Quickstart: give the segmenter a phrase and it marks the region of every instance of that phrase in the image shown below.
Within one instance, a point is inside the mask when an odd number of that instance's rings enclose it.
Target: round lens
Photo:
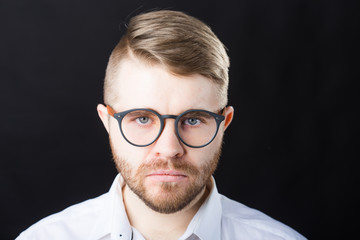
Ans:
[[[159,134],[161,126],[161,122],[158,116],[154,113],[148,110],[135,110],[127,113],[123,118],[121,124],[121,129],[125,138],[130,142],[135,145],[147,145],[153,142]]]
[[[178,121],[178,133],[183,142],[190,146],[199,147],[208,144],[212,140],[216,133],[217,129],[217,124],[215,118],[209,113],[205,111],[194,110],[186,113],[182,115]]]

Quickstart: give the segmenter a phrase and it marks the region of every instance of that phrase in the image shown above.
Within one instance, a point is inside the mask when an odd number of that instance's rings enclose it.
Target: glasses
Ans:
[[[150,145],[156,141],[162,133],[164,126],[164,120],[168,118],[175,119],[175,128],[178,138],[187,146],[194,148],[199,148],[204,147],[212,142],[216,136],[221,123],[225,118],[224,116],[205,110],[188,110],[178,115],[161,115],[155,111],[150,109],[133,109],[117,113],[109,106],[107,106],[107,112],[118,121],[119,127],[122,135],[127,142],[138,147],[145,147]]]

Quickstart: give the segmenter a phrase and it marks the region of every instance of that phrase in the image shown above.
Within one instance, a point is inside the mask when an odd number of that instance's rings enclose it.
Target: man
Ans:
[[[299,233],[259,212],[218,194],[213,175],[220,156],[223,134],[232,121],[234,110],[227,103],[228,74],[229,60],[223,45],[209,28],[202,22],[181,12],[171,11],[155,11],[136,16],[130,20],[127,31],[111,54],[105,77],[104,90],[105,105],[99,104],[97,108],[98,114],[108,133],[115,164],[119,172],[109,192],[99,197],[73,206],[38,222],[20,235],[17,239],[145,239],[149,240],[196,239],[206,240],[219,239],[305,239]]]

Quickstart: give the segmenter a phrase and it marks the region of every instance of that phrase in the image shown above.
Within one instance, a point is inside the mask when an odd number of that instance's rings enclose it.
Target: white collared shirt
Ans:
[[[117,240],[145,240],[141,233],[130,225],[124,206],[122,196],[122,187],[125,183],[122,177],[119,173],[113,183],[109,192],[98,197],[72,206],[58,213],[49,216],[36,223],[20,234],[16,240]],[[213,178],[210,194],[191,221],[186,231],[178,240],[231,240],[252,239],[293,240],[306,239],[296,231],[260,212],[235,201],[229,199],[218,193],[214,179]]]

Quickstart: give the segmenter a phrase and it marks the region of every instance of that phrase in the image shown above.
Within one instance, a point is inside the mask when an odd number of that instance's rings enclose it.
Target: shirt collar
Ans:
[[[194,234],[201,240],[214,239],[221,239],[221,221],[222,209],[221,205],[220,196],[218,192],[214,178],[212,177],[207,187],[211,191],[208,197],[202,205],[191,221],[186,231],[181,239],[187,239]]]
[[[107,198],[104,202],[103,209],[93,230],[91,235],[93,239],[102,239],[106,237],[106,239],[120,240],[130,240],[132,235],[132,229],[126,214],[125,208],[123,202],[122,192],[122,188],[125,183],[121,175],[119,173],[115,179],[107,195]],[[110,236],[112,238],[107,238],[106,236]]]
[[[115,179],[107,195],[102,208],[103,209],[91,233],[92,239],[101,239],[107,236],[111,236],[111,239],[116,240],[130,240],[132,235],[132,229],[127,216],[123,202],[122,189],[125,183],[122,177],[119,173]],[[219,192],[218,192],[214,178],[212,177],[207,187],[211,192],[191,221],[186,231],[180,239],[186,239],[194,234],[201,240],[212,239],[220,239],[221,233],[221,219],[222,211]]]

